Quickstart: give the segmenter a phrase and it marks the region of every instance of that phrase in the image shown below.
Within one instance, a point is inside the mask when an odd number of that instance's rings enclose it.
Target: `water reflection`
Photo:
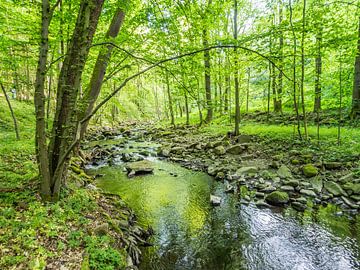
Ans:
[[[120,194],[138,214],[141,224],[151,225],[157,233],[153,240],[155,246],[144,250],[144,260],[140,269],[222,269],[277,270],[335,270],[360,269],[359,259],[360,225],[359,217],[336,216],[337,209],[332,206],[302,213],[289,209],[259,209],[252,205],[247,206],[238,204],[238,199],[232,195],[224,195],[223,184],[214,182],[206,174],[189,171],[175,164],[154,160],[155,171],[153,175],[141,176],[129,180],[123,172],[121,166],[100,168],[97,172],[106,175],[97,182],[103,189]],[[208,205],[210,193],[222,196],[223,200],[221,207],[212,208]]]

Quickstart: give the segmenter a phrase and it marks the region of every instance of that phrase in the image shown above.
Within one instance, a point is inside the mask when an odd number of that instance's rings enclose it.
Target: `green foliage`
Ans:
[[[99,270],[105,270],[120,269],[126,266],[125,264],[124,257],[119,251],[114,249],[110,247],[105,248],[101,248],[93,247],[94,248],[89,248],[88,251],[90,255],[89,262],[90,269]]]
[[[37,194],[38,181],[34,153],[34,108],[32,104],[12,100],[15,113],[18,119],[21,136],[21,140],[16,142],[10,116],[4,99],[0,99],[0,189],[6,189],[0,192],[0,248],[1,252],[0,261],[0,269],[44,269],[48,262],[72,253],[77,254],[78,250],[85,248],[90,255],[90,269],[113,269],[124,267],[125,255],[111,247],[114,242],[111,236],[100,238],[92,235],[90,225],[93,221],[86,216],[98,212],[98,206],[95,194],[85,189],[79,189],[73,182],[71,176],[59,202],[51,204],[43,204]]]

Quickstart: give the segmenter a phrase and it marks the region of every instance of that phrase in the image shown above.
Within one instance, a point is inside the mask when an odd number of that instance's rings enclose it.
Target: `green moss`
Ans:
[[[306,164],[308,165],[303,166],[303,172],[306,177],[312,177],[317,175],[318,174],[318,170],[315,166],[311,164]]]
[[[269,203],[271,204],[278,205],[285,204],[289,202],[289,195],[285,192],[279,191],[275,191],[266,196],[265,200]]]

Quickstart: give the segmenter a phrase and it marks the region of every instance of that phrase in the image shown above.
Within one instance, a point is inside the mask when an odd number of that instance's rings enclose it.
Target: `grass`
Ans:
[[[309,138],[308,142],[298,142],[302,147],[315,149],[323,153],[323,156],[330,161],[333,160],[345,160],[349,157],[354,156],[358,156],[360,152],[360,129],[349,126],[341,127],[341,143],[339,146],[337,142],[338,134],[338,130],[337,126],[320,126],[320,141],[317,140],[317,127],[311,123],[308,127],[308,132]],[[265,140],[280,143],[284,145],[288,145],[299,140],[297,131],[293,125],[287,125],[281,124],[277,125],[261,123],[250,120],[243,120],[240,124],[240,133],[251,135],[255,135],[264,139]],[[216,136],[223,136],[228,132],[234,130],[234,122],[230,123],[229,116],[215,117],[210,124],[203,125],[199,128],[199,132],[205,133]],[[198,115],[194,113],[190,118],[190,124],[194,125],[199,124]],[[176,125],[183,125],[186,119],[184,118],[176,118]],[[304,131],[301,127],[302,136],[304,135]]]
[[[7,105],[4,100],[0,98],[0,236],[0,269],[44,269],[48,267],[52,269],[60,269],[61,264],[71,269],[112,269],[124,267],[126,259],[124,250],[113,248],[116,242],[114,236],[110,235],[99,236],[93,232],[97,222],[104,222],[103,211],[97,203],[99,196],[97,192],[78,187],[74,176],[70,178],[59,202],[45,205],[40,199],[37,193],[38,185],[37,171],[34,153],[34,139],[35,119],[33,105],[25,102],[11,101],[19,124],[20,134],[20,140],[16,140],[11,117]]]

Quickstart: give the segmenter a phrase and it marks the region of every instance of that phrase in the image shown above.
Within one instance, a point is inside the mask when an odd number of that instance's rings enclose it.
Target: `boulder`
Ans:
[[[173,147],[172,149],[171,147],[170,153],[179,154],[183,154],[181,153],[185,152],[185,148],[183,147]]]
[[[354,174],[355,173],[350,173],[348,174],[347,174],[343,176],[339,179],[339,182],[343,184],[348,182],[352,180],[353,180]]]
[[[254,174],[258,172],[258,169],[255,167],[243,167],[239,168],[236,172],[236,175],[240,176],[241,175]]]
[[[291,205],[295,210],[299,211],[303,211],[307,208],[306,204],[303,204],[299,202],[295,201],[296,202],[292,202]]]
[[[342,187],[351,194],[354,194],[359,195],[360,193],[360,183],[353,183],[349,182],[347,183]]]
[[[303,166],[303,172],[306,177],[313,177],[317,175],[318,174],[318,170],[315,166],[311,164],[306,164],[308,165]]]
[[[278,176],[281,178],[285,179],[289,178],[292,178],[292,174],[290,169],[286,166],[285,165],[281,165],[277,172]]]
[[[96,235],[101,236],[108,234],[109,230],[109,224],[107,223],[103,223],[95,227],[94,232]]]
[[[222,167],[214,165],[212,165],[207,168],[207,173],[212,176],[216,176],[218,173],[222,171]]]
[[[301,194],[311,197],[315,197],[317,196],[315,192],[312,190],[305,189],[301,189],[300,192]]]
[[[342,167],[342,163],[340,162],[324,162],[323,164],[326,169],[331,170],[336,169],[340,169]]]
[[[286,192],[278,191],[274,191],[265,197],[266,202],[273,205],[280,205],[285,204],[289,202],[289,196]]]
[[[293,179],[292,180],[286,181],[284,181],[284,184],[290,186],[294,187],[294,188],[300,185],[300,184],[299,180]]]
[[[324,187],[327,191],[335,196],[341,196],[339,195],[347,196],[346,192],[344,191],[340,185],[332,181],[329,181],[324,183]]]
[[[293,186],[283,185],[285,186],[281,186],[280,188],[282,191],[289,192],[294,192],[295,190]]]
[[[296,165],[300,164],[300,161],[297,159],[293,159],[290,161],[292,165]]]
[[[147,160],[141,160],[143,161],[139,161],[126,164],[126,166],[125,167],[128,173],[129,178],[130,177],[141,174],[145,174],[152,173],[154,169],[153,164],[153,163]]]
[[[311,179],[310,182],[311,185],[314,190],[319,193],[322,191],[323,186],[323,182],[321,178],[319,177],[315,177]]]
[[[221,203],[221,197],[213,195],[210,195],[210,202],[212,206],[219,206]]]
[[[243,146],[239,145],[235,145],[230,147],[226,150],[227,153],[235,155],[240,155],[244,150]]]
[[[249,135],[239,135],[236,140],[238,143],[248,143],[252,141],[252,137]]]
[[[163,148],[165,149],[161,149],[160,154],[161,156],[165,157],[169,157],[170,155],[170,149],[168,148]]]
[[[341,197],[345,204],[351,208],[356,209],[357,209],[360,207],[357,205],[349,199],[347,197],[343,196],[341,196]]]
[[[224,155],[226,152],[225,148],[221,145],[218,146],[214,148],[214,153],[217,155]]]

